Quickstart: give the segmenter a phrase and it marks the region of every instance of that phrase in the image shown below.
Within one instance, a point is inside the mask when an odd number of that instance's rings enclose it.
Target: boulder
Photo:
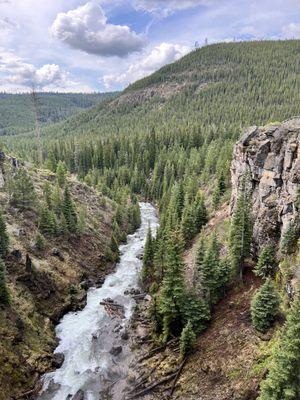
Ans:
[[[72,400],[84,400],[84,393],[81,389],[79,390],[78,390],[76,394],[72,397]]]
[[[63,353],[55,353],[53,356],[52,362],[52,366],[57,369],[61,367],[63,363],[65,358]]]
[[[126,331],[122,332],[121,337],[121,339],[125,341],[129,339],[129,335],[127,331],[125,330]]]
[[[22,252],[18,249],[14,249],[11,253],[11,254],[16,260],[20,261],[22,258]]]
[[[64,261],[64,257],[60,250],[56,248],[53,248],[51,252],[52,255],[56,257],[61,261]]]
[[[119,355],[122,351],[122,346],[115,346],[117,347],[112,347],[110,351],[110,354],[114,356],[115,356]]]

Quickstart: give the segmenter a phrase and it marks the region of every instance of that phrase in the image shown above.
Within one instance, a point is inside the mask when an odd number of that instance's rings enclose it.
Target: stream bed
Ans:
[[[89,289],[87,296],[87,304],[83,310],[66,314],[62,319],[56,329],[59,344],[54,353],[64,354],[64,361],[61,367],[43,376],[43,387],[37,399],[42,400],[100,400],[108,398],[115,400],[120,400],[124,398],[123,391],[126,385],[126,380],[130,364],[133,358],[126,333],[136,303],[130,294],[125,294],[139,287],[140,276],[142,265],[141,256],[142,256],[149,224],[154,235],[158,226],[158,220],[155,208],[150,203],[140,203],[142,225],[133,235],[128,235],[126,244],[120,246],[120,260],[116,267],[115,272],[107,276],[102,287]],[[120,305],[124,306],[124,318],[110,317],[100,302],[108,298]]]

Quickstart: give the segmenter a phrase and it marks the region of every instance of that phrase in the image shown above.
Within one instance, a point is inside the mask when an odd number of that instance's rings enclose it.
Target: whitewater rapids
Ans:
[[[143,252],[149,224],[154,235],[158,226],[158,220],[155,209],[150,203],[140,203],[141,217],[141,226],[134,234],[128,235],[126,244],[120,246],[120,260],[116,267],[115,272],[107,276],[102,287],[89,289],[87,296],[87,304],[82,311],[67,313],[56,328],[56,333],[59,343],[54,353],[64,353],[64,362],[60,368],[43,376],[43,388],[37,400],[70,400],[77,394],[78,398],[86,400],[98,400],[102,398],[102,393],[121,379],[125,380],[131,356],[128,342],[121,339],[121,334],[129,323],[136,302],[128,295],[123,295],[126,291],[139,286],[140,276],[142,265],[141,256]],[[99,302],[109,297],[125,307],[125,318],[121,320],[110,318]],[[122,345],[122,352],[114,357],[110,352],[111,348]],[[113,399],[122,398],[121,392],[113,395]]]

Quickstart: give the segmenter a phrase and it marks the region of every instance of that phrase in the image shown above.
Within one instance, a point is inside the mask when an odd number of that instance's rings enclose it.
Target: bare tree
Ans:
[[[40,128],[39,111],[40,99],[39,99],[34,87],[32,87],[31,96],[34,109],[35,117],[35,126],[36,142],[38,157],[38,164],[41,166],[43,162],[42,147],[40,135]]]

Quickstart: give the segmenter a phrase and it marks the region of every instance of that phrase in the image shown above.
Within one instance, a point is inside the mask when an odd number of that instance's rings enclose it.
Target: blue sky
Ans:
[[[105,91],[122,89],[135,80],[151,73],[162,66],[178,59],[193,49],[196,41],[202,46],[206,37],[209,43],[237,40],[300,38],[300,0],[97,0],[0,0],[0,91],[16,92],[29,90],[33,86],[39,90],[70,91]]]

